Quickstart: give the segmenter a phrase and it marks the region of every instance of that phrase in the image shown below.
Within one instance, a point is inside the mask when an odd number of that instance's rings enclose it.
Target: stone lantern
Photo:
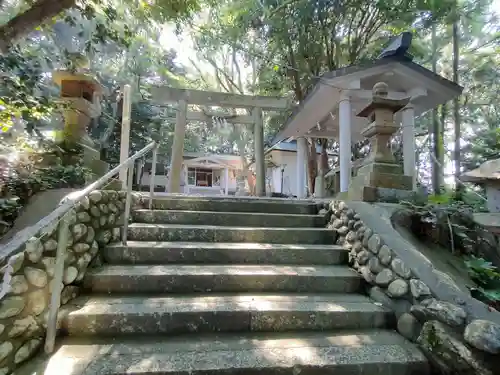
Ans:
[[[88,72],[88,60],[84,57],[80,55],[74,59],[75,70],[59,70],[52,72],[53,80],[60,88],[61,95],[60,100],[64,105],[63,113],[64,117],[64,129],[58,136],[57,141],[65,144],[69,146],[78,145],[83,148],[83,153],[84,165],[92,169],[95,174],[101,175],[107,171],[107,164],[100,161],[100,154],[94,142],[87,133],[87,129],[92,119],[98,117],[101,113],[100,101],[103,94],[103,87],[93,75]]]
[[[394,121],[394,114],[403,108],[409,103],[410,99],[388,99],[388,85],[382,82],[374,85],[372,93],[372,101],[357,116],[370,119],[371,123],[362,130],[361,134],[370,140],[371,146],[371,151],[369,155],[364,161],[362,166],[358,169],[357,174],[351,181],[348,191],[348,199],[354,200],[373,201],[392,199],[404,199],[413,194],[413,177],[404,175],[402,166],[397,164],[389,147],[389,142],[394,133],[398,131],[399,127]]]
[[[483,185],[485,187],[487,199],[487,208],[490,213],[474,213],[473,218],[475,223],[497,237],[494,240],[498,247],[498,236],[500,236],[500,159],[496,159],[485,162],[479,166],[479,168],[466,172],[460,176],[460,180],[464,182],[469,182]]]
[[[65,105],[64,112],[64,117],[65,123],[61,141],[72,143],[79,143],[91,147],[95,147],[94,143],[87,134],[87,129],[92,119],[98,117],[101,113],[100,101],[103,91],[101,84],[90,74],[85,72],[86,68],[86,61],[81,61],[76,67],[76,71],[60,70],[53,72],[53,81],[60,87],[61,93],[61,97],[60,101]]]
[[[487,199],[487,207],[489,212],[496,213],[500,213],[500,159],[496,159],[485,162],[475,169],[464,173],[460,176],[460,180],[464,182],[469,182],[483,185],[485,187]]]

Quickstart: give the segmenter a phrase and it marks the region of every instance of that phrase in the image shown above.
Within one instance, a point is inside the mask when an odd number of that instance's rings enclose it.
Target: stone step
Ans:
[[[136,337],[118,342],[110,338],[66,338],[58,350],[45,366],[45,374],[56,374],[75,375],[181,375],[188,374],[195,375],[220,374],[233,375],[248,374],[259,375],[296,374],[311,375],[315,374],[332,375],[430,375],[430,368],[426,359],[417,346],[407,341],[394,332],[381,330],[359,330],[346,332],[316,332],[227,334],[191,335],[175,337],[161,335],[146,337]]]
[[[141,223],[134,223],[129,226],[128,239],[135,241],[161,241],[218,242],[241,242],[283,244],[334,244],[336,239],[336,232],[326,228],[272,228],[238,227],[233,226],[229,227],[189,225],[150,224]]]
[[[244,293],[261,292],[349,293],[359,291],[361,284],[361,280],[357,272],[345,266],[295,266],[273,265],[154,265],[149,266],[125,265],[112,265],[90,270],[84,280],[84,286],[94,292],[139,293],[159,293],[163,292],[182,293],[211,292],[240,292]]]
[[[300,295],[288,294],[276,295],[262,294],[204,295],[193,296],[126,297],[120,298],[106,297],[81,297],[71,303],[72,310],[65,318],[63,328],[71,335],[88,335],[154,334],[161,333],[175,334],[193,332],[225,332],[322,330],[376,328],[387,327],[393,323],[393,313],[375,304],[367,297],[354,294]]]
[[[111,264],[250,264],[329,265],[343,264],[347,262],[348,252],[339,245],[304,245],[282,244],[240,243],[192,242],[163,242],[129,241],[126,246],[119,243],[110,245],[102,251],[105,261]]]
[[[156,210],[140,209],[132,212],[133,221],[139,223],[167,224],[186,225],[201,225],[232,226],[237,225],[243,227],[326,227],[327,221],[325,215],[299,214],[267,213],[241,212],[228,212],[198,211],[176,210]]]
[[[153,209],[170,210],[205,211],[222,212],[251,212],[270,213],[293,214],[317,214],[318,210],[317,204],[310,201],[301,201],[289,199],[244,198],[208,197],[185,197],[180,196],[176,197],[157,197],[153,199]],[[147,205],[149,198],[145,195],[144,200]]]

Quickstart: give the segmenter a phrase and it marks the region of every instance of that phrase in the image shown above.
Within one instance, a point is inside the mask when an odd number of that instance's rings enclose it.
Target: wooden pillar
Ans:
[[[120,163],[122,163],[129,158],[130,129],[131,105],[131,86],[127,84],[123,89],[123,99],[122,122],[121,132],[120,155]],[[122,183],[122,190],[126,190],[127,186],[127,168],[122,168],[119,173],[119,179]]]
[[[351,178],[351,127],[352,115],[350,97],[344,94],[343,93],[339,105],[339,144],[340,188],[340,192],[347,192]]]
[[[168,193],[180,193],[180,179],[183,160],[183,152],[185,133],[187,118],[187,103],[184,99],[178,102],[178,103],[175,127],[170,169],[170,173],[168,181]]]
[[[297,198],[302,199],[307,197],[307,192],[306,188],[307,184],[307,172],[306,168],[307,158],[307,140],[303,137],[298,137],[297,140],[296,165],[296,179],[297,187],[296,185],[297,193]]]
[[[415,149],[414,109],[412,105],[408,104],[402,111],[402,123],[403,153],[404,170],[404,174],[413,177],[413,190],[417,189],[416,188],[416,172]]]
[[[226,166],[225,171],[225,176],[224,174],[225,180],[225,195],[228,195],[229,183],[229,170]]]
[[[264,148],[264,140],[263,123],[262,108],[254,108],[253,112],[254,118],[254,142],[256,174],[256,182],[255,191],[257,196],[265,196],[265,171]]]

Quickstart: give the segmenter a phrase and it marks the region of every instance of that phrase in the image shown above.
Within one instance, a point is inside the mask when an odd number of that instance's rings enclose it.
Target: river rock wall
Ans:
[[[2,283],[0,291],[0,375],[9,374],[43,347],[45,337],[50,298],[50,292],[53,281],[57,247],[59,222],[50,222],[38,233],[26,242],[24,246],[13,251],[3,259],[1,271]],[[120,240],[126,196],[125,192],[109,191],[93,191],[73,207],[66,216],[70,224],[69,229],[70,233],[67,245],[61,296],[61,304],[65,304],[78,295],[81,283],[89,267],[100,262],[99,250],[109,243]]]
[[[453,280],[446,280],[446,275],[441,279],[422,277],[430,266],[422,259],[406,257],[407,253],[415,249],[400,246],[405,243],[400,241],[396,247],[394,237],[399,235],[385,218],[376,212],[376,208],[362,202],[353,202],[333,201],[326,208],[330,216],[329,227],[339,234],[337,243],[349,251],[350,265],[361,274],[367,285],[367,292],[373,300],[393,310],[396,315],[398,332],[410,340],[417,343],[427,355],[436,370],[441,374],[488,375],[498,374],[500,347],[500,326],[498,322],[498,312],[491,311],[489,315],[486,306],[482,309],[475,303],[469,303],[467,296],[460,297],[459,290],[454,293],[446,293],[449,287],[453,288]],[[450,298],[442,299],[438,295],[449,295]]]

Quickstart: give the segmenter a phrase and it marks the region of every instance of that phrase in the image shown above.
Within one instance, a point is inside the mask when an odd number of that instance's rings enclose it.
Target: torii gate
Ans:
[[[226,93],[174,88],[163,86],[156,86],[151,89],[153,103],[161,104],[177,103],[177,109],[174,139],[172,151],[170,174],[168,185],[168,192],[173,193],[180,193],[180,181],[183,158],[183,148],[187,121],[206,121],[207,117],[223,118],[227,123],[253,125],[254,131],[254,146],[256,169],[256,196],[265,196],[264,134],[263,129],[263,111],[278,111],[288,109],[291,103],[289,99],[277,97],[259,96],[254,96]],[[229,116],[215,112],[206,113],[198,111],[188,111],[188,105],[198,105],[237,108],[249,108],[253,111],[251,116]]]

